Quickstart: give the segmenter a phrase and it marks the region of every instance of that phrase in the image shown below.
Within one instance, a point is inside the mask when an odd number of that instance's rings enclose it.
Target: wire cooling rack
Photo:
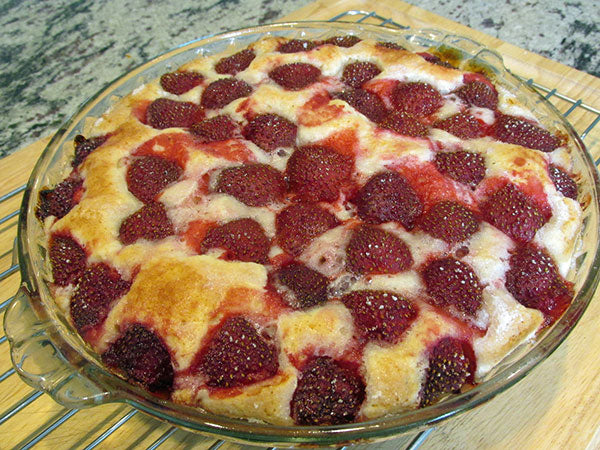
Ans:
[[[230,449],[242,449],[246,446],[200,436],[181,430],[140,413],[126,405],[102,405],[89,410],[67,409],[57,404],[41,392],[32,389],[22,383],[9,362],[6,336],[0,336],[0,426],[0,436],[11,436],[10,430],[20,428],[26,438],[18,442],[11,442],[9,438],[0,440],[0,448],[70,448],[74,449],[115,448],[145,448],[149,450],[169,448]],[[531,79],[521,79],[527,84],[533,87],[556,107],[569,120],[589,148],[592,144],[589,138],[590,132],[600,123],[600,111],[586,104],[580,99],[574,99],[560,93],[557,88],[544,86]],[[25,185],[8,192],[0,193],[0,215],[5,214],[0,220],[0,233],[15,238],[17,231],[18,207]],[[389,18],[383,17],[373,11],[350,10],[329,19],[333,22],[341,20],[360,23],[364,22],[394,28],[405,29],[409,28]],[[0,272],[0,285],[14,292],[18,283],[19,266],[11,249],[0,249],[0,262],[10,266]],[[422,432],[398,438],[383,444],[378,444],[378,448],[403,448],[413,450],[418,448],[435,429],[431,428]],[[47,419],[43,425],[28,430],[28,418],[43,414]],[[4,312],[14,297],[10,297],[0,302],[0,315]],[[598,167],[600,163],[599,157],[595,162]]]

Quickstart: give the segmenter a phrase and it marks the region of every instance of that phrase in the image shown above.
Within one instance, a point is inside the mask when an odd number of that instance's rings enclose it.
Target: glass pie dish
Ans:
[[[91,99],[59,130],[41,156],[28,183],[21,210],[17,248],[23,284],[5,316],[5,328],[11,347],[11,356],[17,372],[29,384],[46,392],[64,406],[78,408],[112,402],[126,403],[157,418],[189,430],[239,441],[278,446],[301,444],[314,445],[330,445],[386,439],[411,431],[416,431],[479,405],[511,386],[552,353],[574,327],[594,294],[600,275],[596,269],[600,263],[598,224],[600,210],[598,196],[600,184],[594,164],[573,129],[554,108],[505,69],[500,56],[470,39],[433,30],[398,30],[360,24],[306,22],[271,25],[241,30],[201,39],[177,48],[146,63],[112,83]],[[107,371],[99,358],[83,341],[53,301],[48,284],[44,230],[34,214],[39,193],[45,186],[53,185],[63,177],[74,137],[79,134],[85,134],[91,123],[119,99],[144,83],[174,69],[194,57],[219,53],[231,48],[240,49],[267,35],[309,39],[321,39],[340,34],[347,34],[394,42],[416,51],[434,48],[446,58],[462,67],[486,71],[543,120],[570,137],[576,147],[573,172],[578,174],[579,200],[583,207],[583,226],[579,254],[567,278],[573,283],[576,295],[570,307],[552,327],[544,329],[534,341],[521,345],[492,370],[482,382],[469,391],[448,398],[431,406],[363,422],[332,426],[280,426],[235,419],[184,406],[159,398]]]

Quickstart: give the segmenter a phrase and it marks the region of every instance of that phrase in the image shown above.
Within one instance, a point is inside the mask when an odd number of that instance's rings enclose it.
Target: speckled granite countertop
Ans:
[[[0,157],[13,152],[51,133],[87,99],[102,86],[138,64],[179,44],[204,35],[232,29],[273,22],[310,2],[310,0],[181,0],[176,2],[165,0],[52,0],[1,0],[0,8]],[[595,1],[531,0],[504,0],[493,3],[477,0],[466,3],[462,0],[408,0],[413,4],[547,57],[600,77],[600,9]]]

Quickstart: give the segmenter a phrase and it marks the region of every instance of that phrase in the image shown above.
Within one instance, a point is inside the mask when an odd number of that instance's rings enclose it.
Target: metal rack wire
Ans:
[[[564,117],[577,117],[572,123],[584,141],[592,130],[600,123],[600,110],[586,104],[580,99],[573,99],[558,92],[557,88],[546,87],[530,79],[521,79],[527,84],[534,88],[561,111]],[[21,442],[16,446],[21,449],[29,449],[43,442],[57,429],[62,426],[68,426],[67,422],[79,414],[81,410],[64,408],[42,426],[29,435],[26,441]],[[108,417],[111,421],[96,437],[92,437],[90,442],[79,440],[75,446],[86,450],[97,448],[124,425],[138,414],[138,410],[121,407]],[[409,28],[389,18],[383,17],[373,11],[349,10],[329,19],[333,22],[341,20],[359,23],[365,22],[393,28],[405,29]],[[44,393],[33,391],[14,403],[5,410],[0,412],[0,427],[19,414],[27,414],[22,411],[31,408]],[[394,444],[394,449],[402,446],[410,450],[416,450],[435,429],[431,428],[425,431],[404,438]],[[161,426],[167,429],[148,445],[144,444],[148,450],[154,450],[171,441],[176,433],[187,433],[172,426]],[[17,223],[16,219],[19,213],[18,208],[0,219],[1,232],[16,234]],[[25,185],[0,195],[0,207],[15,203],[25,189]],[[0,273],[0,282],[16,277],[19,267],[14,254],[10,267]],[[197,437],[202,441],[202,447],[214,450],[226,444],[224,441]],[[10,368],[0,375],[0,395],[7,381],[17,378],[14,369]],[[15,296],[0,302],[0,315],[4,312]],[[150,429],[157,428],[162,424],[152,418],[145,422]],[[0,336],[0,352],[7,352],[6,336]],[[243,448],[236,444],[227,444],[227,448]],[[128,448],[139,447],[135,441]],[[600,157],[594,163],[600,165]]]

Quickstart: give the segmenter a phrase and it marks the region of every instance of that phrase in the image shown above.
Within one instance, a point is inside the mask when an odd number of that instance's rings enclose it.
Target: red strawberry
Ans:
[[[219,115],[214,117],[204,120],[192,126],[190,130],[193,134],[199,137],[202,143],[208,143],[228,140],[237,137],[239,133],[238,125],[228,115]]]
[[[134,160],[129,166],[126,175],[126,179],[129,191],[142,202],[147,203],[154,201],[157,195],[166,187],[179,179],[183,171],[181,167],[174,162],[158,156],[145,156]]]
[[[168,92],[177,95],[181,95],[199,85],[203,82],[204,78],[200,73],[192,72],[183,72],[172,72],[163,74],[160,79],[160,84],[163,89]]]
[[[358,274],[391,274],[401,272],[408,269],[412,265],[413,261],[412,256],[408,247],[400,238],[393,234],[384,230],[370,226],[362,226],[353,233],[346,249],[346,268],[351,272]]]
[[[356,370],[345,366],[327,356],[313,357],[306,363],[299,374],[297,386],[291,401],[291,415],[295,423],[299,425],[336,425],[354,421],[365,398],[365,384]]]
[[[338,36],[332,37],[324,41],[324,44],[329,44],[341,47],[345,47],[348,48],[353,46],[362,40],[356,36],[350,35],[344,36]]]
[[[261,225],[253,219],[246,218],[231,221],[211,229],[207,233],[201,245],[201,253],[204,253],[213,248],[220,248],[225,250],[225,258],[229,260],[235,260],[265,264],[268,262],[268,255],[270,247],[270,243]]]
[[[338,153],[328,148],[319,146],[304,146],[296,149],[287,161],[286,173],[289,180],[290,190],[295,193],[301,198],[308,201],[326,201],[331,202],[337,200],[341,187],[352,175],[354,164],[353,158]]]
[[[550,177],[552,181],[558,192],[562,193],[566,197],[576,200],[577,198],[577,186],[575,182],[568,173],[564,171],[560,168],[554,165],[550,164],[548,169]]]
[[[284,299],[289,305],[295,309],[305,309],[326,302],[327,300],[328,279],[320,273],[302,264],[296,263],[292,263],[281,268],[275,274],[275,278],[279,283],[287,288],[283,290]]]
[[[299,255],[310,243],[315,238],[328,230],[337,226],[339,222],[333,214],[317,205],[308,203],[299,203],[290,206],[281,211],[276,218],[276,233],[277,241],[280,247],[287,252],[293,255]]]
[[[297,132],[297,126],[286,118],[275,114],[260,114],[253,118],[246,126],[243,131],[244,137],[252,142],[265,151],[271,152],[280,147],[289,147],[295,144]]]
[[[469,265],[451,257],[433,260],[427,264],[423,271],[422,275],[426,286],[427,292],[433,299],[435,304],[441,306],[446,306],[450,305],[454,307],[458,310],[469,315],[474,315],[481,305],[482,301],[482,287],[477,276]]]
[[[412,229],[416,221],[423,211],[423,205],[416,193],[404,177],[395,172],[381,172],[372,176],[360,190],[353,201],[357,207],[359,217],[367,223],[376,224],[392,221],[398,221],[407,229]]]
[[[204,108],[211,109],[219,109],[224,107],[233,101],[239,98],[249,96],[252,92],[252,87],[244,81],[233,78],[223,78],[210,83],[206,88],[202,94],[200,103]]]
[[[388,113],[384,103],[378,95],[362,89],[348,89],[334,95],[335,97],[344,101],[373,122],[378,123],[385,119]]]
[[[277,51],[284,53],[294,53],[312,50],[321,44],[317,41],[304,40],[300,39],[294,39],[283,43],[278,46]]]
[[[316,82],[321,77],[321,70],[312,64],[298,62],[296,63],[286,64],[275,68],[269,72],[269,77],[275,82],[284,88],[290,90],[301,90]]]
[[[421,390],[421,396],[420,407],[428,406],[433,403],[444,394],[459,392],[464,384],[473,380],[475,369],[475,362],[473,349],[469,343],[453,337],[445,337],[440,340],[433,349],[429,357],[429,365],[425,375],[425,381]]]
[[[546,221],[541,212],[529,198],[513,184],[509,183],[491,196],[480,208],[483,214],[484,219],[502,231],[514,240],[521,242],[528,242],[533,238],[538,229],[542,227]]]
[[[435,238],[443,240],[448,243],[452,244],[460,242],[468,238],[479,230],[479,221],[472,211],[457,202],[451,201],[442,201],[432,206],[421,218],[420,223],[421,228]]]
[[[381,69],[374,63],[364,61],[366,62],[354,62],[346,65],[343,71],[342,78],[343,82],[353,88],[359,89],[364,83],[381,74]]]
[[[70,284],[76,284],[86,268],[87,256],[83,248],[73,239],[67,236],[54,235],[50,238],[49,247],[49,259],[51,264],[54,283],[60,286],[66,286]]]
[[[165,98],[159,98],[150,104],[146,112],[146,123],[152,127],[158,129],[163,129],[175,127],[189,128],[190,127],[204,118],[204,111],[199,105],[189,102],[181,102]]]
[[[573,295],[570,288],[560,275],[552,259],[545,250],[536,247],[532,245],[521,245],[515,250],[510,259],[510,267],[506,274],[505,287],[520,303],[529,308],[534,308],[543,312],[547,317],[548,324],[559,318],[570,303]]]
[[[173,384],[174,373],[170,355],[164,342],[158,335],[144,326],[138,323],[130,325],[127,329],[102,355],[102,360],[106,365],[123,371],[128,379],[141,384],[147,389],[153,392],[164,391],[170,391]]]
[[[467,113],[460,113],[442,120],[440,120],[434,123],[433,127],[441,129],[462,139],[471,139],[483,136],[483,131],[479,122],[475,117]]]
[[[76,199],[76,194],[82,190],[83,180],[76,175],[72,175],[61,182],[52,189],[45,189],[40,191],[39,196],[39,200],[35,214],[38,219],[43,221],[50,216],[54,216],[59,219],[65,216],[77,203]]]
[[[437,153],[435,157],[435,163],[437,170],[454,180],[464,184],[474,189],[485,177],[485,164],[484,159],[480,154],[463,151],[458,151],[454,152],[449,152]]]
[[[264,206],[271,203],[282,201],[285,195],[287,186],[283,175],[268,164],[249,163],[244,165],[227,168],[220,172],[217,181],[215,192],[227,193],[249,206]]]
[[[97,263],[88,267],[83,273],[73,296],[70,302],[70,307],[71,317],[76,328],[82,334],[104,321],[110,310],[112,302],[122,296],[129,290],[131,283],[122,279],[119,273],[113,268],[104,263]]]
[[[224,74],[235,75],[248,67],[254,59],[256,55],[254,51],[250,49],[245,49],[228,57],[221,58],[215,65],[215,71],[220,74]]]
[[[246,385],[258,382],[274,376],[277,372],[279,367],[277,351],[275,346],[267,337],[265,333],[259,333],[255,325],[241,315],[225,319],[216,333],[201,352],[198,369],[207,377],[206,384],[211,387],[228,388]]]
[[[427,136],[429,132],[429,128],[423,124],[415,117],[408,113],[393,111],[382,120],[380,124],[382,128],[391,130],[401,135],[420,138]]]
[[[77,135],[74,139],[75,149],[75,153],[74,158],[72,162],[72,167],[78,167],[86,158],[90,153],[100,146],[105,143],[108,138],[108,135],[100,136],[88,139],[81,135]]]
[[[440,93],[432,86],[423,82],[408,82],[404,83],[398,83],[394,88],[391,94],[391,100],[396,110],[410,114],[417,117],[422,117],[430,115],[439,109],[443,103],[443,99]]]
[[[545,129],[526,120],[513,116],[497,113],[496,120],[492,128],[492,136],[500,141],[546,152],[550,152],[561,145],[560,140]]]
[[[121,224],[119,231],[119,239],[122,244],[126,245],[135,243],[139,239],[146,239],[152,241],[159,240],[174,234],[173,225],[167,214],[166,210],[163,204],[159,202],[149,202],[124,220]]]
[[[382,341],[390,343],[396,343],[404,332],[408,329],[418,315],[418,309],[411,303],[398,294],[386,291],[357,290],[344,295],[341,299],[345,306],[350,309],[356,326],[360,332],[369,340]]]
[[[470,106],[474,106],[496,110],[498,103],[498,93],[490,84],[480,81],[471,81],[466,83],[454,92],[459,97]]]
[[[381,42],[377,42],[376,46],[379,47],[395,50],[406,50],[405,47],[393,42],[387,42],[379,41]]]
[[[450,68],[455,68],[453,65],[441,59],[436,55],[431,54],[426,52],[419,53],[419,55],[424,59],[429,62],[443,67]]]

